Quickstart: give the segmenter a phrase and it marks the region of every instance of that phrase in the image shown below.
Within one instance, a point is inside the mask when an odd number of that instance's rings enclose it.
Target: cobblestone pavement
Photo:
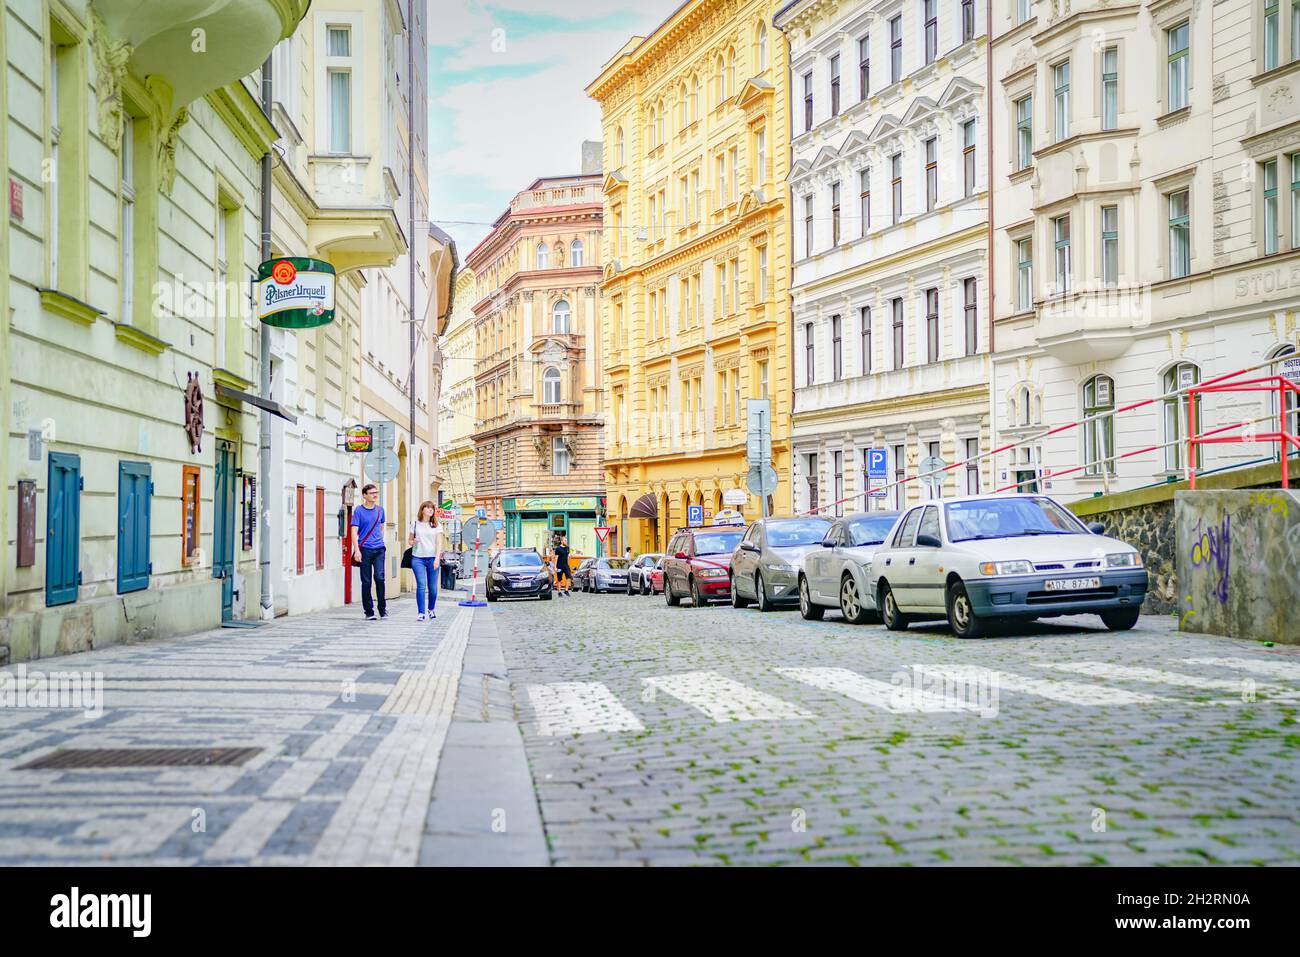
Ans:
[[[440,752],[449,724],[473,612],[455,604],[462,595],[443,592],[436,621],[417,622],[413,601],[391,602],[389,619],[365,623],[358,608],[277,620],[254,630],[224,629],[182,638],[121,646],[0,669],[0,689],[16,689],[21,674],[28,694],[53,673],[85,672],[103,675],[103,712],[9,705],[0,707],[0,864],[409,864],[417,862]],[[257,753],[240,766],[24,769],[20,766],[76,748],[165,748],[255,748]]]
[[[662,598],[579,594],[547,603],[498,603],[493,606],[553,863],[564,864],[1284,864],[1300,863],[1300,749],[1295,713],[1300,683],[1300,649],[1178,633],[1173,618],[1145,617],[1132,632],[1110,634],[1090,615],[1024,626],[1023,634],[962,642],[938,624],[892,634],[877,626],[851,626],[829,614],[824,622],[804,622],[796,612],[666,607]]]

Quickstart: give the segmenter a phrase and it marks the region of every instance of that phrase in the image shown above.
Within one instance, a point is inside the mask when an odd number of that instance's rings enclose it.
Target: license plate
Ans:
[[[1101,588],[1100,578],[1094,577],[1090,578],[1056,579],[1045,580],[1045,591],[1069,591],[1093,589]]]

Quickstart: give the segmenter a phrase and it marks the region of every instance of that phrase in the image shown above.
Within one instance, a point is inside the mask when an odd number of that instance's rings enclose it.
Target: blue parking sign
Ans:
[[[887,450],[883,448],[868,448],[867,453],[867,470],[869,478],[887,478]]]
[[[703,526],[703,506],[699,504],[688,505],[687,512],[687,516],[688,526],[693,527]]]

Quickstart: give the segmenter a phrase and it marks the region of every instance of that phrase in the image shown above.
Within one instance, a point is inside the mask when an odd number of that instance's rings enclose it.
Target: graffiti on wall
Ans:
[[[1231,515],[1225,515],[1217,527],[1213,524],[1203,524],[1201,520],[1197,519],[1190,558],[1194,568],[1205,567],[1219,576],[1214,592],[1215,596],[1221,604],[1226,604],[1228,597],[1229,569],[1231,546]]]

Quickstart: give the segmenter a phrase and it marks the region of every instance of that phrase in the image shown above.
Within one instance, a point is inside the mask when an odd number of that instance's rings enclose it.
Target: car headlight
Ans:
[[[795,572],[799,569],[794,564],[777,562],[773,562],[771,568],[776,571],[791,573]]]
[[[980,568],[981,574],[990,576],[1001,575],[1018,575],[1031,574],[1034,570],[1031,562],[1024,560],[1014,560],[1010,561],[981,563]]]
[[[1113,553],[1105,555],[1105,563],[1108,568],[1142,567],[1143,563],[1141,556],[1138,552],[1117,553]]]

